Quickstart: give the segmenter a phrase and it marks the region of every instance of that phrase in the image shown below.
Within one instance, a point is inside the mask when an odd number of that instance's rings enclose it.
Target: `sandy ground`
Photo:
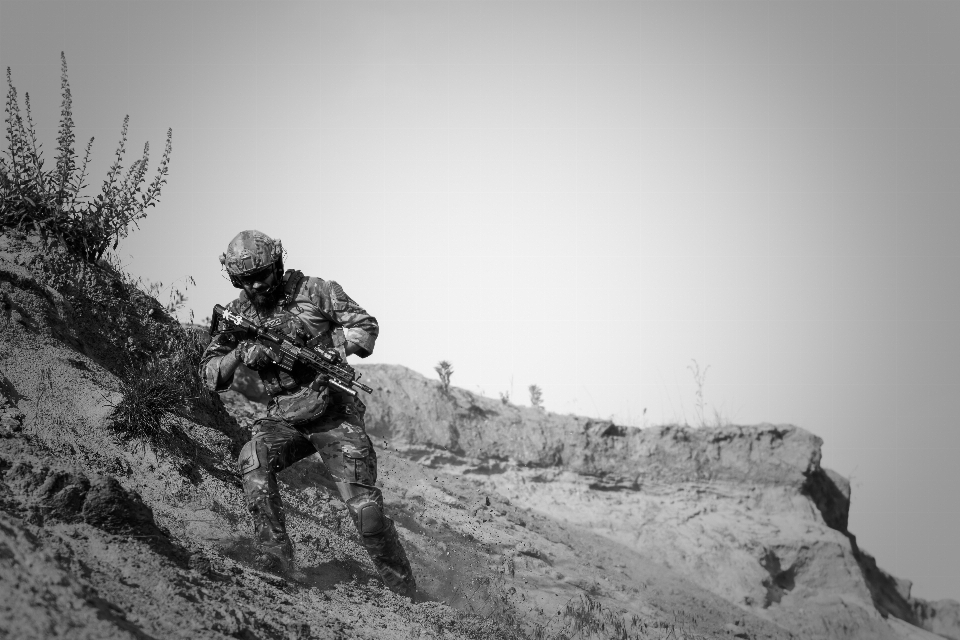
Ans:
[[[675,429],[635,438],[621,427],[529,412],[456,390],[442,393],[438,384],[395,367],[364,370],[375,391],[368,422],[378,453],[387,511],[395,519],[421,588],[415,602],[383,590],[318,457],[310,457],[279,475],[298,562],[297,572],[284,576],[258,572],[234,457],[260,407],[236,391],[195,401],[178,416],[164,415],[162,425],[169,448],[119,437],[110,419],[123,395],[121,381],[109,369],[109,345],[98,334],[104,318],[84,317],[30,271],[38,256],[29,244],[0,237],[0,562],[0,638],[521,638],[545,639],[845,638],[925,638],[929,633],[878,612],[851,552],[851,541],[825,520],[824,512],[799,487],[818,460],[803,433],[769,428],[724,432],[689,466],[690,435]],[[112,288],[137,301],[143,335],[167,320],[141,295],[117,285]],[[661,482],[632,474],[638,460],[659,461]],[[551,440],[552,423],[562,424],[566,440]]]

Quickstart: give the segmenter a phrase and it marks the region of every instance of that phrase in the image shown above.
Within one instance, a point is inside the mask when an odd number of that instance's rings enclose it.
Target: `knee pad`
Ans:
[[[374,536],[383,532],[386,528],[386,520],[382,509],[377,502],[369,501],[357,505],[357,509],[359,524],[359,530],[362,536]]]
[[[382,504],[382,495],[379,489],[374,486],[355,483],[335,482],[340,494],[354,518],[360,534],[365,537],[376,536],[384,532],[388,527],[390,522],[384,514]]]

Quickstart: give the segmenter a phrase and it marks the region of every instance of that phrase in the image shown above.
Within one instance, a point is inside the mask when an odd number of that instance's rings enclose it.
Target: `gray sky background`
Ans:
[[[131,114],[131,149],[151,140],[156,164],[167,126],[174,128],[172,169],[161,203],[117,251],[131,274],[182,287],[187,275],[197,282],[186,293],[198,320],[235,296],[216,259],[235,232],[253,227],[283,240],[290,266],[336,281],[381,321],[382,333],[371,362],[400,363],[429,376],[441,358],[454,363],[454,385],[526,405],[529,384],[542,386],[546,409],[648,426],[668,422],[700,423],[692,363],[708,368],[702,389],[706,421],[796,423],[825,439],[823,464],[853,479],[851,530],[885,570],[914,581],[916,596],[960,599],[958,388],[960,384],[960,215],[960,3],[912,1],[502,2],[118,2],[0,1],[0,65],[12,67],[15,87],[29,93],[50,163],[59,111],[59,52],[67,52],[79,139],[96,136],[92,191],[98,189],[115,147],[124,114]]]

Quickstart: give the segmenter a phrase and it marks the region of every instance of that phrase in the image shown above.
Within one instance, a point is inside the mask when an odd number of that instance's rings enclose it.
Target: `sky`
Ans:
[[[282,240],[289,266],[338,283],[382,325],[375,352],[365,362],[401,364],[433,379],[438,361],[453,363],[452,385],[524,405],[534,384],[541,387],[545,409],[646,427],[662,424],[794,424],[823,437],[823,464],[852,479],[851,530],[885,570],[914,582],[914,596],[960,599],[959,433],[956,400],[960,395],[960,214],[960,3],[933,1],[481,1],[289,2],[0,0],[0,66],[10,67],[19,93],[30,92],[35,120],[52,162],[60,93],[60,51],[66,52],[78,139],[95,136],[91,194],[98,190],[128,113],[131,161],[149,140],[156,165],[168,126],[173,128],[173,161],[161,201],[119,247],[115,257],[132,276],[184,291],[197,321],[236,296],[217,259],[236,232],[255,228]]]

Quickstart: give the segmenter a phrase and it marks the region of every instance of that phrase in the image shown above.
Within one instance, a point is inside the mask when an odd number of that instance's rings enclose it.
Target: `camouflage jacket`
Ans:
[[[366,357],[372,353],[379,330],[377,321],[347,295],[336,281],[305,276],[297,270],[287,270],[282,279],[283,294],[275,307],[269,311],[257,310],[244,292],[226,308],[257,324],[265,324],[283,332],[298,346],[320,346],[336,349],[345,359],[347,343],[354,343],[358,356]],[[326,386],[316,383],[314,373],[305,367],[296,367],[289,373],[273,363],[258,371],[267,393],[272,397],[267,412],[295,423],[310,420],[320,415],[335,398]],[[200,374],[208,389],[221,392],[229,388],[234,376],[224,376],[220,369],[221,359],[237,347],[239,339],[227,331],[215,335],[201,357]]]

